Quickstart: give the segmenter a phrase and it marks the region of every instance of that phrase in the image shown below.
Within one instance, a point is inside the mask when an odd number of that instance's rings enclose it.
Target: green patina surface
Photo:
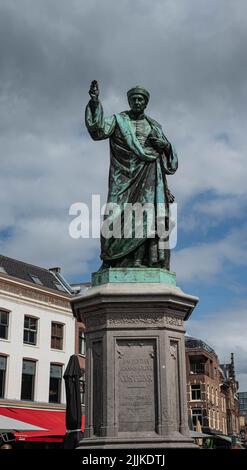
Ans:
[[[171,285],[176,286],[176,273],[160,268],[109,268],[92,274],[92,285],[96,286],[108,283],[156,283],[167,284]]]
[[[137,267],[141,266],[165,269],[170,269],[170,252],[169,243],[162,243],[168,241],[169,231],[170,212],[169,205],[175,199],[168,189],[167,175],[172,175],[176,172],[178,165],[178,158],[174,147],[168,140],[164,133],[160,124],[144,112],[147,106],[149,98],[149,92],[139,85],[128,91],[129,109],[105,118],[102,104],[99,100],[99,84],[94,80],[91,84],[89,94],[91,98],[86,108],[85,117],[86,126],[91,137],[96,141],[110,139],[110,160],[109,183],[107,203],[108,205],[101,231],[101,258],[103,262],[102,270],[109,268],[121,267]],[[144,214],[149,206],[149,216]],[[114,233],[109,236],[109,226]],[[129,211],[130,206],[136,208]],[[139,214],[136,205],[140,209]]]

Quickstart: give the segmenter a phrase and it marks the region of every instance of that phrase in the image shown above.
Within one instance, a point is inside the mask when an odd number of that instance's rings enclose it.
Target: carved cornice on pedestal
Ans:
[[[167,316],[167,312],[159,312],[161,313],[153,312],[136,312],[130,311],[126,312],[118,312],[106,313],[102,315],[102,313],[95,315],[85,315],[86,329],[89,330],[97,328],[100,329],[104,328],[117,329],[121,328],[132,327],[133,329],[150,327],[155,328],[165,328],[177,330],[182,331],[184,328],[183,319],[171,312]]]

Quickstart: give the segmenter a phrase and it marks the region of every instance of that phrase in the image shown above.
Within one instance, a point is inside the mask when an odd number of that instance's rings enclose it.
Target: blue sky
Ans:
[[[187,325],[187,332],[206,340],[217,352],[222,362],[230,360],[230,353],[234,352],[241,390],[247,390],[247,348],[246,269],[247,265],[246,222],[247,197],[246,192],[247,169],[246,162],[246,111],[247,83],[246,79],[247,5],[245,0],[159,0],[151,1],[75,0],[0,0],[0,146],[1,150],[0,195],[1,210],[0,227],[0,253],[46,267],[59,266],[70,281],[88,281],[91,273],[99,267],[99,240],[72,240],[69,235],[69,206],[76,202],[90,202],[92,193],[101,194],[103,203],[106,195],[109,161],[108,142],[91,142],[83,123],[90,82],[95,78],[99,81],[102,101],[106,116],[127,108],[126,91],[138,82],[150,90],[151,98],[147,112],[163,125],[164,132],[177,148],[179,163],[178,172],[168,180],[178,205],[178,244],[172,255],[172,268],[177,272],[177,283],[186,292],[200,297],[200,302]]]

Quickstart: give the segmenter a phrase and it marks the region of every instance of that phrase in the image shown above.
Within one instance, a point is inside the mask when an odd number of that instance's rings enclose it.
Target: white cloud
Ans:
[[[231,217],[241,217],[241,210],[246,208],[246,121],[247,84],[246,80],[247,0],[230,1],[222,0],[157,0],[153,2],[142,0],[118,2],[114,0],[34,0],[0,0],[0,205],[0,229],[11,236],[0,240],[0,253],[45,266],[60,265],[66,275],[78,277],[89,270],[89,265],[99,254],[99,242],[95,240],[74,241],[68,237],[69,207],[74,202],[90,202],[92,193],[106,194],[109,162],[108,142],[91,142],[83,124],[84,108],[88,99],[88,89],[91,80],[98,79],[106,115],[127,108],[126,90],[140,82],[151,91],[151,99],[147,112],[161,123],[167,135],[177,147],[179,159],[179,171],[168,179],[186,222],[190,221],[190,230],[197,231],[202,216],[207,216],[220,224],[228,209]],[[189,246],[171,255],[179,281],[193,281],[212,282],[223,278],[227,262],[234,266],[246,266],[246,228],[234,229],[217,241]],[[235,352],[239,372],[246,378],[245,360],[246,350],[244,334],[246,330],[245,308],[220,313],[216,312],[202,320],[189,320],[188,331],[207,340],[226,361],[231,351]],[[207,204],[197,202],[198,194],[212,192],[214,200]],[[189,205],[191,210],[187,218],[183,211]]]
[[[24,219],[22,224],[16,225],[14,240],[10,239],[0,243],[1,253],[6,253],[11,257],[25,261],[30,262],[31,259],[34,264],[48,268],[58,265],[62,267],[63,273],[71,278],[77,276],[81,276],[89,271],[89,265],[92,259],[96,257],[99,250],[99,240],[95,239],[82,239],[76,240],[69,237],[69,219],[67,216],[64,220],[48,217],[31,218],[33,220]]]
[[[218,241],[194,245],[177,251],[173,253],[172,269],[176,271],[179,282],[185,281],[190,282],[197,282],[203,280],[213,282],[216,276],[220,274],[223,270],[225,263],[229,262],[233,265],[238,266],[247,266],[246,225],[240,229],[236,229],[234,230]]]
[[[42,247],[42,259],[49,259],[51,252],[58,258],[56,264],[63,264],[69,273],[75,260],[70,243],[66,243],[68,207],[74,202],[90,200],[92,192],[106,194],[109,159],[108,143],[90,141],[83,124],[84,107],[88,99],[88,90],[91,79],[98,79],[106,115],[127,108],[126,89],[140,82],[151,90],[151,98],[148,113],[159,120],[168,136],[176,144],[179,156],[179,172],[168,180],[182,210],[185,204],[195,200],[198,194],[210,190],[216,194],[219,208],[225,206],[225,198],[241,198],[246,189],[246,177],[245,150],[247,142],[245,129],[246,75],[245,47],[247,32],[245,25],[246,1],[240,0],[236,3],[222,1],[184,0],[158,0],[153,4],[147,1],[125,2],[90,0],[68,2],[64,0],[0,0],[0,38],[1,44],[0,67],[0,145],[1,149],[0,202],[1,211],[0,230],[12,229],[12,237],[1,242],[2,253],[9,255],[16,253],[21,258],[26,252],[30,262],[39,262],[40,258],[35,247]],[[181,278],[194,276],[197,260],[205,261],[200,267],[202,276],[209,276],[223,268],[223,256],[228,256],[222,244],[190,248],[179,253],[176,263],[181,272]],[[59,231],[64,230],[63,245],[57,243],[54,235],[48,230],[44,241],[33,226],[47,217],[53,225],[57,221]],[[79,255],[81,262],[88,260],[88,251],[83,249]],[[194,211],[205,212],[205,208],[197,206]],[[34,244],[28,255],[26,244]],[[90,256],[94,257],[96,252],[92,249]],[[226,135],[227,141],[218,137]]]
[[[246,205],[246,196],[236,197],[227,196],[219,198],[214,198],[213,200],[205,201],[200,203],[196,201],[193,207],[195,211],[208,216],[211,218],[217,218],[217,220],[226,220],[230,218],[234,218],[233,219],[244,216],[243,211],[244,202]]]

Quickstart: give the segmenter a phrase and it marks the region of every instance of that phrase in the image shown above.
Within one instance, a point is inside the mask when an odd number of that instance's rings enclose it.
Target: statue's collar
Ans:
[[[157,122],[155,121],[149,116],[145,114],[143,115],[143,119],[146,119],[149,123],[151,126],[152,127],[157,127]],[[128,111],[124,111],[120,113],[120,116],[130,121],[132,121],[132,120],[129,113],[130,113],[129,109]]]

